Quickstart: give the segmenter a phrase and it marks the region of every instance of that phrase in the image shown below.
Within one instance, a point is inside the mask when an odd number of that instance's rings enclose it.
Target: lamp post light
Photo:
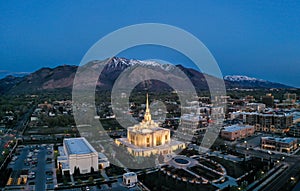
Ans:
[[[244,142],[246,151],[245,158],[246,161],[248,159],[246,159],[248,155],[248,151],[249,149],[247,143],[246,139]]]
[[[244,143],[246,148],[247,148],[247,141],[245,139]]]
[[[293,182],[295,179],[294,177],[290,177],[290,178]]]

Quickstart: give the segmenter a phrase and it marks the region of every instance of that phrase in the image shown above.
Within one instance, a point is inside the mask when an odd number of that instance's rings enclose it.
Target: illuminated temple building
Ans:
[[[137,156],[149,156],[152,154],[171,154],[174,150],[181,149],[185,148],[185,144],[179,141],[171,140],[170,135],[170,131],[171,130],[159,127],[158,123],[154,122],[151,117],[150,108],[149,110],[148,94],[147,96],[146,105],[146,109],[143,121],[138,124],[128,128],[127,131],[127,138],[120,138],[115,140],[116,144],[120,146],[125,146],[130,154]]]

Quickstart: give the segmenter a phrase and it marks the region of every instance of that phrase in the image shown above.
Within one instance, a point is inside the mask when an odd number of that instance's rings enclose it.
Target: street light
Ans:
[[[244,143],[246,148],[249,147],[247,145],[247,141],[245,139]]]
[[[295,179],[295,177],[290,177],[290,178],[293,182]]]

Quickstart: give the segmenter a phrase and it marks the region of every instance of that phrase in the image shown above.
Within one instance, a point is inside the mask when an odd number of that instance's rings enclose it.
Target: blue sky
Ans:
[[[78,65],[84,54],[94,43],[107,34],[119,28],[134,24],[152,22],[170,24],[181,28],[193,34],[205,44],[215,57],[224,75],[238,74],[250,76],[300,87],[300,1],[229,1],[230,3],[223,1],[140,1],[57,1],[0,1],[0,58],[1,62],[0,69],[0,74],[11,72],[31,72],[43,67],[53,67],[64,64]],[[154,58],[193,67],[187,58],[171,50],[151,46],[133,48],[118,55],[130,58],[143,59]]]

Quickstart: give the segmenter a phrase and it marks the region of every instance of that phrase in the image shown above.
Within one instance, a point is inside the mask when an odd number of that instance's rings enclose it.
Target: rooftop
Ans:
[[[253,106],[259,105],[260,106],[266,105],[263,103],[247,103],[248,106],[254,105]]]
[[[246,125],[230,125],[232,126],[225,127],[224,130],[221,131],[233,132],[244,129],[251,128],[254,126]]]
[[[72,138],[64,139],[64,144],[66,148],[69,155],[72,154],[86,154],[93,153],[97,152],[95,150],[88,142],[84,137],[80,137],[78,138]]]
[[[98,154],[98,158],[101,159],[106,159],[107,160],[106,154],[105,156],[103,153],[99,152]]]
[[[193,121],[197,122],[203,118],[199,115],[193,114],[185,114],[181,116],[181,119],[184,120],[189,121]]]
[[[128,131],[137,133],[141,134],[145,134],[161,131],[170,131],[169,129],[163,128],[156,126],[154,126],[141,124],[139,125],[138,125],[131,127],[128,128]]]
[[[262,139],[274,140],[275,142],[286,143],[291,143],[296,140],[298,140],[296,138],[288,137],[281,138],[269,137],[262,137]]]
[[[137,174],[133,172],[129,172],[124,174],[123,173],[123,177],[127,177],[126,178],[130,177],[137,176]]]
[[[157,150],[162,150],[168,148],[178,145],[182,144],[182,142],[174,140],[172,140],[168,143],[162,145],[150,147],[140,147],[130,143],[127,138],[118,138],[117,140],[125,146],[128,147],[137,152],[140,151],[147,151],[155,149],[155,150],[159,149]]]
[[[273,117],[271,116],[278,117],[288,117],[292,115],[289,113],[283,113],[277,114],[273,112],[271,113],[266,113],[250,112],[232,112],[236,114],[247,115],[257,115],[267,117]]]

